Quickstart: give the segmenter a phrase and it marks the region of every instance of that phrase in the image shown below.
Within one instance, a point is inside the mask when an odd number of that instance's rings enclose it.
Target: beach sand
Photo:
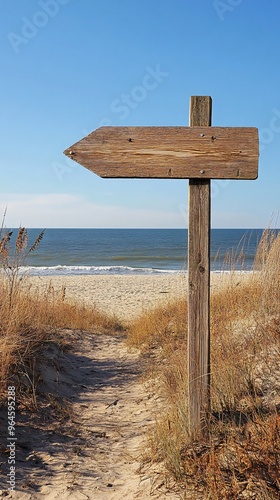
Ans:
[[[31,285],[34,292],[46,290],[47,287],[51,287],[54,291],[59,293],[65,287],[65,300],[76,301],[91,306],[95,306],[101,311],[114,315],[121,320],[128,320],[133,319],[145,312],[160,305],[165,304],[181,298],[187,297],[188,278],[186,273],[172,274],[144,275],[90,275],[74,276],[30,277],[28,281]],[[211,289],[219,287],[230,278],[229,274],[223,274],[211,273]]]

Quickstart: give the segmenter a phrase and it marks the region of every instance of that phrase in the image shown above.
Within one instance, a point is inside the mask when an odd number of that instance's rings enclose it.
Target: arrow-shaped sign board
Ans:
[[[180,179],[184,178],[209,179],[256,179],[258,175],[259,142],[257,128],[195,127],[101,127],[64,151],[68,157],[102,177],[109,178],[159,178]]]

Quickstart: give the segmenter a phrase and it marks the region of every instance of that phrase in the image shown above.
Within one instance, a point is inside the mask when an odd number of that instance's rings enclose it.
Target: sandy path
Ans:
[[[152,423],[157,405],[156,396],[142,379],[143,361],[136,350],[128,350],[124,338],[107,335],[97,335],[69,332],[78,343],[78,348],[65,354],[59,353],[51,347],[46,353],[49,360],[48,366],[43,373],[45,381],[45,390],[56,392],[58,396],[72,402],[74,414],[70,429],[67,424],[57,424],[52,431],[44,424],[22,421],[18,427],[17,476],[17,492],[7,495],[0,493],[0,497],[38,500],[43,498],[52,500],[81,499],[107,500],[134,499],[147,499],[153,491],[153,498],[180,498],[157,487],[151,472],[139,474],[145,433]],[[73,424],[76,432],[73,437]]]

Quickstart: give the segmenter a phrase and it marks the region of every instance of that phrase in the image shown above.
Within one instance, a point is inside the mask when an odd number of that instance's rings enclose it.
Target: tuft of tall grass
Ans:
[[[20,267],[23,266],[30,253],[34,252],[42,240],[44,234],[44,230],[39,233],[37,237],[31,245],[29,243],[28,232],[25,227],[19,227],[16,235],[15,244],[11,246],[11,239],[14,231],[7,231],[4,226],[6,213],[4,213],[0,230],[0,268],[5,280],[8,284],[8,288],[7,291],[9,298],[10,307],[12,307],[12,303],[15,299],[14,295],[18,293],[20,287],[20,283],[23,279],[23,276],[19,276]]]
[[[188,434],[188,397],[187,340],[187,304],[185,300],[160,308],[136,320],[131,324],[128,341],[153,353],[152,364],[157,359],[157,374],[161,382],[163,405],[162,415],[158,419],[150,438],[150,460],[163,462],[170,475],[184,485],[184,489],[190,491],[193,499],[200,498],[197,492],[203,491],[203,498],[230,499],[249,497],[263,499],[279,498],[280,442],[280,281],[280,235],[268,230],[264,232],[257,250],[253,273],[245,274],[233,270],[211,294],[211,412],[204,439],[198,442]]]

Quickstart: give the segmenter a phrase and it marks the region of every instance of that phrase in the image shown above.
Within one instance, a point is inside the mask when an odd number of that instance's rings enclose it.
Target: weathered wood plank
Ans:
[[[210,213],[211,207],[210,180],[190,179],[189,184],[189,217],[188,240],[188,276],[189,290],[188,313],[188,359],[189,381],[189,421],[191,434],[200,433],[203,429],[210,407]],[[190,116],[190,126],[199,124],[211,126],[211,107],[212,101],[210,97],[195,97],[191,97]],[[211,128],[209,133],[211,134],[213,129]]]
[[[102,127],[93,132],[83,139],[64,151],[67,156],[102,177],[109,178],[171,178],[178,179],[182,178],[221,179],[256,179],[258,174],[258,163],[259,149],[258,132],[256,128],[236,128],[214,127],[210,129],[204,126],[198,127]]]

